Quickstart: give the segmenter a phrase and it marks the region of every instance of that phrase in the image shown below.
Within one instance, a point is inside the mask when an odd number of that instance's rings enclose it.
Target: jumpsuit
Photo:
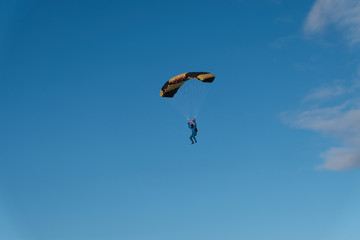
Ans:
[[[188,127],[191,129],[192,133],[190,137],[190,139],[193,145],[194,141],[194,139],[196,143],[197,141],[195,137],[197,134],[197,126],[196,122],[194,122],[192,123],[194,127],[192,128],[190,123],[188,123]]]

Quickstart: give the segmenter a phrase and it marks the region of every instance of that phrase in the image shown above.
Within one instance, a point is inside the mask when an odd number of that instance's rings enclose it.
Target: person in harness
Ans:
[[[191,142],[193,142],[190,144],[194,144],[194,139],[196,144],[197,142],[197,141],[195,137],[196,137],[198,131],[197,128],[196,119],[193,120],[188,122],[188,127],[191,129],[192,133],[190,137]]]

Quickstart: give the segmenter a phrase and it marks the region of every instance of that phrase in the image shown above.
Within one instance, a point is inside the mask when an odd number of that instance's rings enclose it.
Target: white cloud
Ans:
[[[352,83],[353,84],[349,86],[345,86],[345,82],[338,81],[330,85],[328,84],[324,86],[317,88],[313,90],[304,98],[304,102],[310,102],[314,101],[327,100],[331,99],[335,97],[339,97],[344,96],[344,95],[353,93],[360,88],[360,82],[356,82]],[[360,70],[360,65],[359,67],[359,72]]]
[[[347,87],[344,81],[340,82],[336,82],[313,90],[303,99],[303,110],[300,110],[295,113],[287,113],[283,114],[285,120],[288,124],[298,128],[305,129],[315,132],[321,133],[324,137],[330,137],[338,141],[341,146],[332,147],[320,154],[324,162],[316,168],[337,171],[346,170],[360,167],[360,80]],[[328,28],[334,27],[346,37],[350,44],[355,44],[360,43],[360,0],[316,0],[307,16],[304,26],[304,30],[306,34],[315,34],[323,32]],[[356,78],[360,78],[360,64],[356,73]]]
[[[318,88],[312,91],[304,100],[306,102],[317,100],[328,99],[336,96],[340,96],[344,94],[348,90],[341,86],[337,85],[338,86],[326,87]]]
[[[346,37],[351,44],[360,43],[360,0],[317,0],[312,7],[307,17],[304,25],[304,29],[305,33],[310,34],[318,33],[324,31],[327,26],[334,25],[340,30],[344,31]]]
[[[356,143],[358,136],[360,139],[360,109],[358,104],[350,103],[343,103],[345,104],[329,107],[318,107],[314,109],[303,111],[295,115],[295,118],[293,124],[297,127],[311,130],[319,132],[342,140],[347,143],[352,144]]]
[[[324,164],[321,165],[316,168],[320,169],[333,170],[335,171],[346,170],[360,167],[360,150],[353,148],[331,148],[331,149],[321,154],[321,156],[324,160]]]
[[[331,137],[337,140],[345,146],[338,148],[332,148],[321,154],[325,162],[317,168],[332,170],[345,170],[360,167],[360,100],[354,97],[351,93],[356,92],[358,83],[349,88],[337,85],[333,87],[330,86],[323,89],[319,88],[306,97],[306,110],[299,111],[296,113],[286,113],[283,115],[286,122],[291,125],[298,128],[305,129],[320,133],[327,137]],[[347,99],[332,105],[326,102],[320,102],[317,100],[323,100],[325,95],[327,99],[333,100],[340,95],[347,97]]]

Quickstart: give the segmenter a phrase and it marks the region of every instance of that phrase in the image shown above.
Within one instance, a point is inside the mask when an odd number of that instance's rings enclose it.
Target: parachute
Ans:
[[[160,91],[160,95],[166,102],[170,103],[184,115],[187,120],[197,118],[204,100],[206,94],[210,87],[207,83],[212,83],[216,77],[212,74],[207,72],[188,72],[176,76],[167,81],[163,86]],[[191,79],[198,79],[195,81],[187,81]],[[181,87],[181,89],[178,93],[178,91]]]
[[[176,76],[167,81],[161,89],[160,94],[161,97],[165,97],[170,98],[174,97],[174,96],[180,88],[187,80],[192,79],[197,79],[203,82],[205,82],[210,83],[214,81],[215,77],[213,74],[206,72],[188,72]]]

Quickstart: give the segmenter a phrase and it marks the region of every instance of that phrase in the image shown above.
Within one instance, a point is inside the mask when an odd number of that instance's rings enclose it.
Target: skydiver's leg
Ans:
[[[193,138],[195,141],[196,144],[197,142],[197,141],[195,137],[195,136],[194,134]]]
[[[193,145],[194,143],[193,138],[193,134],[192,136],[191,134],[190,139],[192,143]]]

